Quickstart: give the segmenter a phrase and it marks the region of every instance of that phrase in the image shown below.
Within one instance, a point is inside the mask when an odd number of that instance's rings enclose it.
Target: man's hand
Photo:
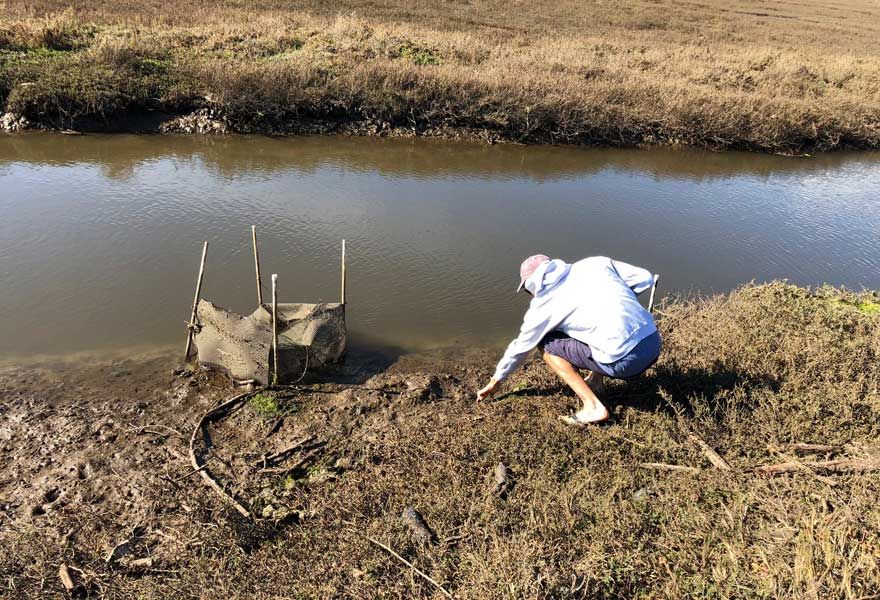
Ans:
[[[499,381],[494,378],[492,378],[486,386],[478,391],[476,397],[477,401],[481,401],[493,395],[499,385]]]

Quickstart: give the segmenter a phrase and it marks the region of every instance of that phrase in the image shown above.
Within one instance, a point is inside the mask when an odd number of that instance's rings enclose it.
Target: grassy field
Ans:
[[[513,377],[504,395],[485,403],[474,403],[473,394],[493,368],[493,354],[471,350],[448,355],[406,356],[389,365],[350,361],[335,383],[307,384],[286,393],[264,394],[209,430],[213,445],[203,456],[215,477],[262,520],[243,519],[195,476],[186,457],[188,440],[201,414],[233,392],[206,375],[170,377],[174,360],[168,357],[0,368],[0,545],[0,596],[15,598],[61,596],[60,564],[67,567],[80,598],[443,598],[439,591],[367,538],[385,543],[460,599],[681,598],[868,599],[880,591],[880,476],[879,472],[836,473],[811,465],[831,458],[880,458],[880,295],[852,294],[829,288],[811,291],[775,282],[707,300],[662,302],[659,324],[666,344],[658,365],[636,381],[614,384],[607,395],[617,422],[604,428],[574,429],[555,419],[572,405],[572,397],[538,360]],[[277,476],[262,476],[249,461],[305,438],[323,443],[305,466]],[[413,542],[399,515],[409,505],[421,511],[438,541],[423,547]],[[493,469],[500,460],[510,468],[515,482],[503,498],[492,492]],[[796,472],[774,477],[752,471],[756,465],[793,461]],[[710,465],[694,434],[720,453],[732,468],[724,471]],[[694,468],[691,473],[641,469],[640,463],[665,463]],[[788,443],[824,443],[834,448],[797,454]]]
[[[489,139],[590,144],[637,144],[668,143],[789,153],[840,148],[880,148],[880,62],[875,47],[880,35],[880,7],[871,0],[761,2],[757,0],[686,2],[644,0],[622,3],[571,1],[506,2],[483,0],[448,2],[359,1],[261,2],[86,2],[4,0],[0,7],[0,101],[8,110],[52,127],[132,128],[145,115],[199,112],[234,131],[292,132],[348,130],[363,133],[443,135],[465,132]]]

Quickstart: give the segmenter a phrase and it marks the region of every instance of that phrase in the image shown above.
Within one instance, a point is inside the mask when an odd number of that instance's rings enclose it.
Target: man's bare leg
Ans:
[[[585,380],[568,361],[560,357],[544,352],[543,357],[548,366],[573,390],[582,402],[582,408],[571,417],[560,417],[566,422],[576,424],[582,424],[600,422],[606,420],[610,416],[608,411]]]

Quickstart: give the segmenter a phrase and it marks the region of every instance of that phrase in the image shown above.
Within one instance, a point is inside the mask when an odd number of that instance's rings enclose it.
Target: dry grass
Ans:
[[[874,45],[880,34],[880,12],[874,2],[854,0],[836,3],[735,1],[680,4],[665,0],[624,3],[545,2],[519,3],[484,1],[461,3],[347,2],[173,3],[89,2],[63,12],[66,3],[6,1],[0,26],[0,95],[11,109],[40,122],[72,126],[134,110],[184,111],[208,107],[238,130],[299,131],[316,122],[436,134],[455,129],[479,130],[491,137],[524,141],[621,144],[677,143],[786,152],[845,147],[880,147],[880,63]]]
[[[669,302],[661,307],[665,351],[659,364],[640,380],[613,386],[609,394],[619,423],[603,429],[574,430],[554,419],[571,400],[541,364],[534,362],[509,385],[513,392],[490,403],[474,404],[471,395],[492,364],[474,370],[458,361],[407,359],[368,382],[376,391],[358,387],[335,399],[305,402],[293,422],[315,425],[330,437],[326,458],[308,473],[263,491],[257,499],[299,514],[299,521],[257,526],[245,523],[198,483],[176,492],[149,470],[134,481],[133,509],[141,528],[163,532],[136,552],[155,555],[154,570],[104,564],[101,556],[134,526],[134,517],[91,501],[71,504],[32,524],[14,523],[1,531],[0,578],[13,596],[37,596],[58,590],[57,567],[62,561],[84,570],[88,591],[110,598],[187,597],[216,598],[440,598],[435,590],[361,536],[368,535],[389,544],[460,598],[785,598],[868,599],[880,589],[880,474],[841,475],[822,480],[808,472],[770,479],[748,473],[748,467],[781,459],[767,445],[788,442],[840,443],[852,456],[880,455],[880,315],[875,314],[878,295],[856,295],[827,288],[812,292],[778,283],[742,289],[728,296],[690,302]],[[437,547],[414,547],[398,517],[408,504],[419,509],[439,536]],[[500,459],[512,469],[517,483],[504,501],[490,494],[491,472]],[[687,435],[697,432],[734,466],[730,473],[713,469]],[[651,461],[697,466],[698,474],[644,471],[636,464]],[[388,396],[403,381],[433,381],[434,391]],[[187,432],[197,416],[176,410],[176,427]],[[108,459],[106,470],[121,469],[122,458]],[[158,406],[140,418],[155,423]],[[222,444],[229,428],[213,434]]]

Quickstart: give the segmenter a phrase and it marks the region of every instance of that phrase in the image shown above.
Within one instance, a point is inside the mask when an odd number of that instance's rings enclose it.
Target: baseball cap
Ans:
[[[518,293],[524,286],[528,278],[544,263],[550,260],[548,256],[541,254],[537,254],[529,257],[522,262],[520,268],[520,283],[516,291]]]

